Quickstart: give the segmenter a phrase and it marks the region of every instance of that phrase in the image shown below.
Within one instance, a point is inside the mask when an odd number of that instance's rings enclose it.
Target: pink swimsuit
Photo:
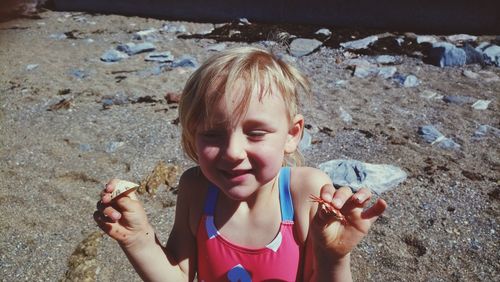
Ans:
[[[198,260],[198,281],[238,281],[242,282],[253,281],[298,281],[301,253],[299,245],[294,236],[293,221],[294,214],[289,185],[290,175],[290,167],[281,168],[279,179],[279,192],[281,215],[282,220],[279,232],[273,241],[263,248],[252,249],[236,245],[223,238],[216,228],[214,222],[214,212],[219,189],[210,185],[205,204],[204,214],[200,222],[197,234]]]

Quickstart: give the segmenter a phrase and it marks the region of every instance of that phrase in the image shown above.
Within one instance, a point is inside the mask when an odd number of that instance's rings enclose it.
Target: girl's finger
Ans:
[[[367,209],[361,213],[361,217],[364,219],[368,219],[369,220],[373,223],[385,210],[387,208],[387,204],[384,200],[379,198],[374,205]]]
[[[120,219],[121,217],[121,213],[116,210],[116,209],[111,206],[106,206],[102,212],[102,214],[114,222]]]
[[[327,202],[331,202],[334,194],[335,193],[335,189],[333,185],[331,184],[326,184],[322,186],[320,190],[320,198]]]
[[[353,202],[358,206],[361,207],[365,206],[371,198],[372,194],[370,190],[366,188],[362,188],[356,192],[352,197]]]
[[[331,202],[334,206],[334,207],[338,209],[342,209],[342,208],[348,199],[352,196],[352,192],[351,188],[347,187],[342,187],[338,189],[333,196],[332,202]]]

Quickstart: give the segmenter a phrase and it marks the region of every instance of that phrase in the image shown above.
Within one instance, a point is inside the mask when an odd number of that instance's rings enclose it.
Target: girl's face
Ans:
[[[292,153],[296,148],[302,132],[303,120],[301,116],[296,117],[292,123],[288,119],[284,101],[280,94],[274,93],[259,99],[257,94],[252,96],[246,113],[235,123],[232,119],[232,106],[222,102],[213,110],[213,120],[222,122],[209,128],[205,125],[200,125],[197,130],[195,144],[199,164],[203,173],[211,182],[217,186],[230,198],[236,200],[244,200],[254,193],[260,186],[271,185],[283,163],[285,153]]]

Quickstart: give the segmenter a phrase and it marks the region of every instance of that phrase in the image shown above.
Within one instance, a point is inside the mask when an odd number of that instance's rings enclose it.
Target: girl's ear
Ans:
[[[293,118],[292,125],[288,132],[287,141],[285,145],[285,153],[289,154],[295,152],[302,137],[303,130],[304,126],[304,119],[302,115],[298,114]]]

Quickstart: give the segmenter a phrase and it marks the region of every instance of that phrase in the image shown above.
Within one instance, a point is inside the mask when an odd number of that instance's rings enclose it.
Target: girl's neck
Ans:
[[[257,189],[254,194],[249,197],[249,198],[242,201],[236,201],[224,196],[222,198],[223,204],[231,210],[233,210],[236,212],[244,212],[253,213],[258,210],[270,204],[276,204],[276,199],[279,195],[278,190],[278,186],[279,172],[277,176],[270,181]]]

